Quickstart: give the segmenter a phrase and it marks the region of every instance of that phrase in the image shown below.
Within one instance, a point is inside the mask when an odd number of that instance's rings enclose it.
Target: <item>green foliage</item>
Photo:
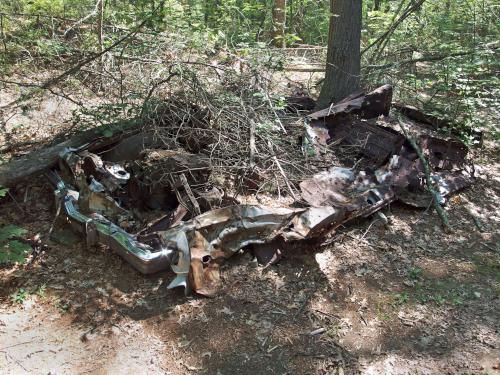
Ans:
[[[442,279],[422,279],[416,284],[415,289],[411,292],[411,296],[410,300],[421,304],[434,303],[438,305],[450,304],[453,305],[462,305],[472,300],[481,298],[482,293],[478,291],[474,284],[460,282],[452,278],[446,278]],[[490,295],[494,292],[485,290],[484,294]]]
[[[362,77],[364,86],[372,87],[384,82],[394,83],[397,89],[396,99],[415,105],[448,121],[455,132],[460,131],[465,141],[472,143],[471,130],[488,130],[498,141],[500,134],[494,123],[500,114],[498,101],[499,87],[497,49],[486,46],[498,39],[500,25],[497,20],[498,5],[496,0],[426,0],[421,8],[415,11],[398,26],[390,36],[366,52],[361,60],[364,67]],[[166,36],[172,47],[180,51],[192,50],[219,58],[216,53],[221,49],[237,50],[237,54],[247,59],[258,59],[269,54],[260,53],[272,43],[274,0],[217,0],[197,1],[165,0],[162,7],[158,0],[118,0],[105,3],[105,46],[110,45],[144,18],[148,20],[140,35],[148,35],[147,44],[138,39],[127,44],[125,53],[137,56],[159,55]],[[59,68],[61,56],[80,56],[81,51],[94,52],[98,49],[95,14],[76,27],[76,36],[67,40],[63,33],[78,20],[90,15],[95,7],[95,0],[10,0],[0,2],[0,10],[8,14],[22,12],[30,16],[4,16],[3,21],[3,34],[0,58],[0,73],[9,73],[15,65],[37,58],[46,63]],[[330,0],[288,0],[286,11],[285,41],[288,46],[303,44],[326,46],[330,15]],[[363,4],[363,25],[361,45],[365,48],[386,32],[412,1],[366,0]],[[267,62],[267,66],[280,70],[284,68],[283,54],[274,56]],[[374,69],[368,67],[374,65],[382,66],[388,63],[393,65],[387,68]],[[93,124],[104,122],[104,118],[91,119],[85,114]],[[442,56],[442,58],[426,61],[429,56]],[[110,117],[116,110],[107,108]],[[81,127],[88,127],[84,120]]]
[[[421,269],[417,267],[413,267],[408,270],[408,276],[410,279],[415,281],[416,280],[420,279],[422,275],[422,269]]]
[[[20,288],[16,293],[11,294],[11,296],[10,297],[12,302],[15,303],[21,304],[29,297],[29,293],[24,288]]]
[[[403,293],[399,293],[394,296],[394,302],[393,300],[394,305],[399,306],[403,305],[409,302],[410,298],[410,296],[405,292],[401,292]]]
[[[499,81],[496,74],[499,64],[494,44],[499,34],[499,25],[496,19],[496,2],[492,0],[427,0],[419,10],[412,13],[384,42],[384,47],[378,51],[376,45],[363,56],[364,64],[382,65],[392,63],[391,67],[384,69],[365,69],[364,81],[366,85],[375,85],[384,81],[394,83],[398,90],[397,95],[401,101],[417,106],[450,123],[450,130],[461,132],[464,141],[472,144],[471,131],[478,130],[490,131],[498,140],[498,131],[494,125],[500,110],[498,102]],[[380,1],[383,5],[379,11],[373,11],[373,2],[369,1],[365,3],[363,40],[362,45],[366,46],[374,41],[387,30],[410,1],[397,2]],[[433,59],[426,59],[431,56],[441,58]]]
[[[16,237],[20,237],[26,234],[27,230],[14,225],[10,224],[0,228],[0,264],[25,263],[28,252],[32,249],[29,245],[15,239]],[[0,198],[4,197],[7,193],[8,189],[0,186]]]
[[[14,225],[8,225],[0,228],[0,264],[22,263],[26,263],[26,258],[31,248],[29,245],[14,239],[23,235],[27,232],[25,229],[18,227]]]
[[[26,232],[26,230],[22,228],[18,227],[14,225],[8,225],[1,228],[0,229],[0,243],[8,240],[14,237],[23,236]]]
[[[107,128],[103,131],[102,135],[106,137],[111,137],[116,131],[121,130],[126,127],[127,123],[138,116],[141,108],[137,104],[129,103],[118,103],[114,104],[105,104],[93,107],[81,107],[73,111],[72,121],[74,126],[79,130],[84,130],[102,125],[107,125]]]
[[[47,285],[46,284],[42,284],[35,290],[35,294],[39,297],[41,298],[45,298],[46,296]]]
[[[28,289],[20,288],[15,292],[10,295],[10,300],[14,303],[21,304],[25,301],[31,296],[36,296],[40,298],[40,299],[44,299],[48,297],[47,292],[47,284],[43,284],[35,288]]]

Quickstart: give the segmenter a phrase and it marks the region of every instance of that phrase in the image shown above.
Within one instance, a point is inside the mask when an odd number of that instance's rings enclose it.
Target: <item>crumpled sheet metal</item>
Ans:
[[[135,268],[140,272],[144,274],[151,274],[166,269],[170,264],[176,252],[176,248],[167,246],[158,250],[154,249],[148,245],[139,242],[131,235],[99,214],[93,214],[88,216],[81,213],[78,208],[78,203],[79,193],[75,190],[69,188],[60,178],[56,173],[51,173],[48,178],[55,186],[55,195],[70,220],[74,228],[85,235],[88,245],[95,245],[99,243],[107,245],[113,249]]]
[[[361,215],[361,211],[373,212],[376,208],[367,203],[370,199],[365,194],[372,194],[374,201],[378,196],[380,204],[387,204],[396,199],[416,207],[428,207],[431,203],[431,197],[427,191],[423,165],[414,149],[401,133],[388,126],[381,126],[380,123],[391,124],[387,119],[380,117],[377,121],[356,119],[352,115],[366,119],[388,114],[391,103],[392,87],[385,85],[366,95],[360,94],[351,95],[337,104],[309,116],[310,123],[306,127],[306,138],[316,150],[329,144],[355,146],[358,154],[368,158],[372,167],[377,167],[376,171],[371,170],[356,172],[344,169],[334,168],[320,173],[300,183],[302,198],[312,206],[321,206],[330,205],[357,212],[356,215]],[[474,169],[467,161],[468,147],[457,139],[443,139],[427,135],[421,135],[418,141],[431,167],[431,176],[440,194],[440,203],[445,203],[445,197],[472,184],[474,177]]]
[[[432,167],[444,170],[460,169],[464,167],[467,159],[468,150],[465,144],[457,140],[446,140],[428,136],[422,136],[420,139],[420,145],[425,152],[426,152],[429,163]]]
[[[410,161],[411,154],[407,152],[402,155],[392,155],[388,163],[373,172],[365,171],[356,172],[350,169],[334,167],[327,171],[323,171],[300,183],[302,198],[310,205],[320,207],[325,206],[342,207],[347,211],[345,221],[358,216],[365,216],[396,200],[415,207],[429,207],[432,199],[425,186],[425,177],[422,163],[415,154]],[[467,150],[463,148],[461,142],[450,142],[449,148],[445,147],[442,140],[427,136],[421,144],[427,154],[433,154],[433,150],[440,150],[433,157],[429,156],[429,163],[432,169],[431,176],[440,195],[440,204],[444,204],[446,197],[472,184],[474,180],[474,171],[472,166],[466,165],[465,160]]]
[[[400,156],[399,161],[405,165],[412,164],[414,169],[409,169],[401,168],[395,171],[391,177],[394,190],[398,201],[414,207],[423,208],[429,207],[432,203],[432,197],[426,189],[425,180],[420,161],[410,162]],[[439,194],[439,203],[444,204],[448,196],[465,188],[473,184],[475,178],[473,166],[464,166],[464,169],[452,170],[443,170],[431,172],[431,177]]]
[[[386,162],[390,155],[397,154],[400,150],[405,140],[403,136],[389,128],[380,126],[364,121],[358,121],[349,126],[343,126],[335,128],[331,128],[329,132],[333,133],[332,141],[338,143],[357,147],[360,154],[370,159],[375,166],[380,166]]]
[[[329,126],[318,124],[306,126],[306,134],[316,145],[325,146],[331,143],[344,146],[352,146],[356,148],[360,154],[370,159],[375,166],[381,166],[388,160],[389,156],[398,153],[404,142],[404,137],[390,128],[382,127],[366,121],[355,121],[348,124],[342,123]]]
[[[308,118],[309,122],[306,126],[306,137],[315,147],[315,153],[319,152],[318,147],[326,146],[331,143],[344,145],[355,146],[363,154],[374,162],[377,167],[385,163],[390,155],[398,152],[404,141],[404,137],[391,129],[382,127],[364,120],[373,119],[383,115],[387,116],[390,110],[393,88],[389,85],[384,85],[367,94],[361,93],[354,94],[334,105],[309,115]]]
[[[178,275],[171,285],[190,287],[199,294],[210,295],[215,294],[219,286],[218,279],[218,263],[222,260],[230,257],[243,248],[252,245],[269,243],[280,237],[286,241],[293,241],[314,238],[322,235],[340,224],[344,217],[344,210],[328,207],[300,209],[273,208],[257,205],[237,205],[209,211],[175,227],[165,231],[156,232],[162,241],[169,241],[180,233],[185,233],[189,246],[190,252],[184,252],[177,263],[172,267]]]
[[[415,124],[423,128],[436,131],[442,129],[451,130],[452,135],[458,136],[466,134],[476,143],[481,144],[483,140],[483,133],[480,129],[470,128],[460,129],[460,131],[454,130],[449,121],[424,112],[422,110],[412,106],[399,103],[393,103],[393,108],[397,110],[410,119],[415,120]]]
[[[426,194],[422,163],[405,141],[401,146],[401,135],[396,132],[377,128],[376,131],[346,133],[355,141],[361,133],[373,138],[372,144],[384,143],[386,134],[391,140],[391,148],[383,147],[372,156],[375,165],[385,159],[389,162],[375,170],[358,171],[342,168],[332,168],[300,183],[302,198],[312,207],[304,208],[272,208],[259,205],[237,205],[211,210],[186,221],[174,220],[176,225],[165,230],[161,226],[133,236],[103,216],[119,216],[121,207],[114,201],[115,206],[103,204],[101,198],[109,200],[108,192],[119,193],[125,183],[130,177],[121,165],[103,161],[96,155],[83,152],[76,153],[70,150],[61,156],[61,169],[78,189],[73,189],[54,173],[49,176],[55,187],[55,193],[70,220],[86,237],[89,245],[101,243],[111,247],[141,273],[148,274],[171,268],[176,274],[168,288],[183,286],[187,294],[192,291],[209,296],[215,294],[220,288],[219,264],[247,246],[268,244],[276,240],[297,241],[322,237],[340,225],[357,217],[366,217],[397,199],[419,207],[430,204]],[[468,170],[465,160],[467,153],[466,146],[457,141],[450,142],[427,136],[419,140],[432,168],[432,177],[436,182],[443,197],[470,184],[473,178],[473,171]],[[83,207],[89,214],[80,212]]]
[[[141,273],[150,274],[170,268],[177,274],[168,288],[184,286],[188,294],[192,289],[200,294],[211,295],[219,289],[218,261],[229,257],[248,245],[269,243],[277,238],[282,238],[287,241],[302,240],[320,236],[340,223],[344,216],[344,210],[331,207],[290,209],[286,208],[272,208],[256,205],[237,205],[209,211],[192,219],[167,230],[152,233],[158,240],[155,247],[137,240],[137,237],[130,234],[101,215],[96,213],[85,215],[78,210],[79,193],[66,185],[55,172],[48,177],[55,187],[55,192],[72,224],[81,232],[85,234],[89,245],[102,244],[107,245],[113,249]]]
[[[395,195],[387,183],[385,185],[377,182],[374,175],[370,175],[363,171],[359,172],[346,168],[333,167],[329,170],[318,173],[311,178],[303,181],[299,184],[303,199],[310,205],[317,207],[331,206],[345,211],[345,219],[351,219],[356,216],[366,216],[374,212],[383,206],[395,200]]]

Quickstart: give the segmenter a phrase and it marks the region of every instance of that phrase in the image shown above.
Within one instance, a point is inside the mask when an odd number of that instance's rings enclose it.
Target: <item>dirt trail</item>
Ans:
[[[4,357],[0,363],[0,373],[5,374],[109,374],[113,373],[126,374],[146,373],[151,374],[165,374],[160,363],[164,345],[159,339],[151,335],[145,334],[143,327],[140,323],[132,321],[122,325],[114,325],[105,329],[89,329],[82,326],[72,324],[70,316],[61,314],[61,310],[46,304],[39,304],[37,298],[31,297],[18,307],[1,309],[0,314],[1,329],[0,334],[1,350]]]

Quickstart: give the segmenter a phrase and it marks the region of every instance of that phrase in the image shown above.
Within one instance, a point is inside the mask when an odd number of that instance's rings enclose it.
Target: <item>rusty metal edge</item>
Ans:
[[[86,216],[79,212],[76,206],[78,192],[69,188],[59,176],[54,171],[47,175],[49,180],[54,187],[54,193],[56,197],[60,202],[73,227],[78,231],[86,236],[87,244],[92,245],[99,243],[107,245],[115,251],[128,262],[137,270],[143,274],[150,274],[169,269],[177,252],[177,247],[174,246],[171,248],[167,246],[158,251],[149,246],[138,241],[131,235],[99,214],[93,214],[92,217]]]

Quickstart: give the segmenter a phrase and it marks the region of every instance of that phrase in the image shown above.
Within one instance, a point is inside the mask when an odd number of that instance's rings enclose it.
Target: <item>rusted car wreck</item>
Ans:
[[[220,263],[242,249],[279,240],[298,241],[325,237],[342,224],[359,217],[367,217],[396,200],[418,207],[428,207],[433,199],[428,192],[425,163],[430,167],[430,177],[439,195],[439,204],[443,204],[447,196],[471,184],[474,177],[473,167],[467,160],[468,149],[461,141],[434,136],[425,124],[410,120],[406,117],[388,118],[392,97],[392,87],[384,86],[368,94],[355,94],[337,104],[308,116],[304,137],[316,152],[329,145],[354,145],[365,161],[363,167],[348,168],[332,167],[300,182],[301,200],[293,207],[276,208],[259,205],[244,205],[214,189],[208,192],[196,191],[196,186],[210,174],[210,161],[203,156],[182,150],[156,149],[148,134],[140,134],[121,141],[113,150],[99,155],[88,151],[90,147],[68,148],[60,153],[59,165],[48,174],[59,206],[74,227],[84,235],[89,246],[100,244],[109,246],[141,273],[149,274],[171,268],[176,274],[168,288],[183,286],[187,293],[194,292],[204,295],[214,295],[220,286],[219,267]],[[137,204],[163,209],[167,213],[142,227],[136,226],[137,213],[134,208]],[[395,129],[402,119],[406,125],[423,128],[415,136],[427,160],[422,160],[404,133]],[[149,178],[160,169],[168,172],[163,180]],[[157,192],[169,190],[167,195]]]

